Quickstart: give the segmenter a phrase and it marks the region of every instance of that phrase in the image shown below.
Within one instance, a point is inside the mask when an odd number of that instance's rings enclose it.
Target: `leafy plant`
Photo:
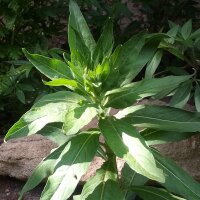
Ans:
[[[64,53],[65,62],[57,59],[29,53],[26,49],[22,49],[28,59],[39,71],[51,80],[44,83],[51,86],[65,86],[72,91],[61,91],[44,96],[10,128],[6,136],[5,140],[31,135],[36,133],[41,134],[56,142],[59,146],[50,153],[36,168],[22,190],[19,199],[28,191],[32,189],[45,179],[48,178],[46,185],[41,195],[41,200],[64,200],[70,198],[81,178],[86,172],[93,159],[97,155],[102,157],[105,161],[102,167],[97,172],[95,176],[90,178],[84,186],[81,194],[73,197],[77,200],[90,199],[128,199],[131,195],[134,199],[137,195],[144,199],[167,199],[171,200],[184,198],[192,200],[200,199],[200,185],[171,160],[163,156],[156,150],[149,145],[182,140],[194,134],[200,130],[200,114],[166,106],[136,105],[132,104],[146,97],[161,98],[175,90],[182,83],[190,79],[191,75],[181,76],[167,76],[163,78],[146,79],[135,82],[131,82],[151,59],[157,50],[158,46],[165,35],[161,34],[153,34],[147,35],[142,33],[134,36],[123,45],[118,46],[113,50],[114,39],[113,35],[112,18],[108,20],[98,41],[95,41],[76,3],[72,0],[70,4],[70,13],[68,33],[71,57]],[[116,161],[116,157],[122,158],[126,163],[123,168],[121,177],[119,177]],[[148,179],[159,182],[164,189],[145,186]],[[95,117],[98,121],[98,128],[83,130]],[[121,108],[122,110],[112,117],[110,113],[110,108]],[[104,136],[105,142],[99,141],[100,136]],[[136,127],[143,127],[140,132]],[[176,137],[170,137],[176,133]]]
[[[199,35],[200,37],[200,28],[195,31],[192,30],[192,20],[188,20],[182,27],[172,22],[169,22],[170,26],[170,30],[166,34],[170,37],[164,39],[160,44],[159,49],[154,56],[147,66],[145,76],[146,78],[150,78],[154,76],[162,75],[168,73],[178,75],[191,75],[191,79],[186,81],[179,86],[176,90],[171,100],[170,105],[175,107],[180,108],[184,107],[189,100],[194,96],[194,100],[197,111],[200,111],[199,96],[200,67],[199,62],[200,50],[199,46],[200,42]],[[165,68],[162,66],[167,66]]]

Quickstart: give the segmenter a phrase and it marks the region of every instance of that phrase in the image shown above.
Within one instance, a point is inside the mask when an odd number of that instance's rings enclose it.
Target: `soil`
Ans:
[[[19,194],[22,188],[25,183],[25,182],[20,181],[13,178],[8,177],[4,177],[0,176],[0,200],[17,200],[19,196]],[[30,192],[25,195],[24,200],[39,200],[41,192],[42,192],[44,185],[43,183],[36,188]],[[3,136],[0,136],[0,146],[3,142]]]
[[[7,177],[1,177],[0,175],[0,200],[17,200],[19,196],[19,194],[21,190],[25,183],[26,182],[19,181],[13,178]],[[45,185],[46,184],[40,184],[39,186],[34,189],[30,192],[29,192],[24,196],[23,200],[39,200],[40,198],[40,196]],[[80,186],[78,186],[75,192],[75,193],[80,194],[82,187]],[[70,200],[74,199],[72,198],[68,199]]]
[[[15,179],[8,177],[0,177],[0,199],[3,200],[17,200],[19,196],[19,194],[22,188],[25,183],[26,182],[19,181]],[[44,185],[41,185],[39,186],[30,192],[25,195],[24,200],[39,200],[40,196],[41,193]]]

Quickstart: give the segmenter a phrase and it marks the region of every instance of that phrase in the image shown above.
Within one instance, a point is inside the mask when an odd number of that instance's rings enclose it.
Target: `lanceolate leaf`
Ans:
[[[188,20],[183,26],[181,29],[181,33],[183,37],[185,40],[188,39],[191,33],[192,29],[192,21],[190,20]]]
[[[46,126],[37,133],[38,134],[42,135],[46,137],[50,140],[54,142],[59,145],[61,145],[67,141],[68,139],[69,141],[69,137],[65,135],[62,129],[52,125],[51,123],[50,125],[48,125]]]
[[[24,186],[20,194],[19,200],[21,200],[24,194],[25,193],[31,190],[41,183],[44,179],[52,174],[53,174],[56,163],[59,158],[59,157],[64,149],[66,145],[67,144],[63,144],[63,145],[56,149],[48,156],[42,161],[41,162],[34,170],[32,174]]]
[[[73,79],[70,68],[63,62],[59,60],[54,58],[50,58],[36,54],[31,54],[25,49],[23,49],[23,51],[28,60],[43,74],[52,80],[60,78]]]
[[[69,198],[75,189],[78,183],[82,176],[87,170],[93,158],[96,153],[98,146],[98,142],[99,132],[83,132],[72,139],[66,146],[62,153],[60,160],[57,164],[55,168],[55,173],[49,177],[46,185],[43,191],[41,196],[41,200],[65,200]]]
[[[69,35],[70,44],[71,56],[71,62],[72,62],[77,65],[79,65],[84,69],[86,67],[90,67],[91,57],[91,53],[87,46],[85,44],[82,37],[81,36],[76,30],[69,26],[69,31],[68,29]],[[70,18],[69,19],[70,21]]]
[[[183,108],[188,101],[189,100],[192,87],[192,82],[190,81],[186,81],[186,82],[181,84],[179,88],[177,89],[170,102],[170,106],[172,106],[178,108]]]
[[[45,96],[39,101],[26,113],[21,117],[19,121],[14,124],[9,130],[5,137],[5,141],[6,140],[13,138],[17,138],[30,135],[37,133],[37,131],[41,130],[46,124],[54,122],[64,122],[65,116],[70,107],[73,107],[79,103],[80,101],[85,100],[82,96],[75,94],[71,92],[67,92],[61,91],[63,92],[58,92],[53,94],[49,94]]]
[[[141,69],[141,65],[137,66],[134,66],[135,63],[137,58],[138,58],[140,52],[145,43],[145,38],[143,34],[138,34],[130,39],[130,40],[123,45],[119,55],[118,56],[115,68],[118,68],[120,73],[120,78],[118,81],[120,84],[124,82],[124,79],[128,76],[130,76],[130,72],[132,76],[132,74],[137,74]]]
[[[187,199],[192,200],[196,200],[200,199],[200,184],[194,180],[193,181],[192,177],[183,170],[176,164],[171,160],[159,154],[156,150],[152,150],[154,156],[156,160],[156,162],[159,167],[163,169],[163,170],[166,175],[166,179],[165,183],[161,184],[165,187],[170,191],[176,194],[178,194],[185,197]]]
[[[170,142],[174,142],[183,140],[188,138],[194,135],[194,134],[198,134],[195,132],[192,133],[188,132],[184,132],[172,131],[168,131],[153,129],[148,129],[148,128],[140,132],[141,136],[144,138],[148,145],[162,144]]]
[[[195,101],[195,106],[197,111],[200,112],[200,86],[198,85],[196,85],[194,97]]]
[[[82,106],[78,106],[75,108],[73,108],[67,112],[66,117],[65,115],[65,120],[63,128],[66,135],[71,135],[75,134],[82,128],[90,122],[91,122],[93,118],[97,115],[97,109],[89,105],[84,105]]]
[[[101,131],[104,136],[107,143],[111,149],[116,155],[117,156],[124,159],[129,166],[138,173],[143,175],[149,178],[149,179],[156,180],[163,183],[165,178],[161,170],[156,166],[155,161],[153,156],[149,150],[145,142],[139,134],[134,127],[124,121],[119,120],[115,120],[111,118],[107,118],[103,120],[100,120],[99,126]]]
[[[117,175],[111,164],[108,162],[106,162],[100,170],[98,170],[95,176],[90,178],[84,186],[82,191],[81,195],[75,198],[77,200],[107,200],[112,199],[119,200],[123,200],[123,195],[122,191],[119,186],[117,182]]]
[[[164,36],[163,34],[157,34],[153,35],[150,35],[148,39],[145,42],[146,36],[142,37],[143,36],[139,35],[133,38],[133,43],[131,40],[127,42],[128,46],[124,45],[124,48],[122,48],[122,53],[121,57],[123,62],[120,65],[120,70],[121,85],[124,85],[131,82],[138,74],[154,55],[161,40]]]
[[[72,90],[77,92],[78,94],[82,94],[84,95],[85,93],[84,88],[81,84],[74,80],[65,79],[63,78],[59,78],[61,79],[57,79],[47,82],[43,82],[46,84],[44,85],[55,86],[64,86]]]
[[[24,104],[25,104],[25,96],[23,91],[19,89],[16,90],[16,95],[19,100]]]
[[[70,26],[80,34],[83,39],[85,44],[91,52],[93,52],[96,45],[95,41],[84,18],[76,2],[72,0],[71,0],[69,6],[70,13],[69,28]],[[70,40],[70,34],[69,36],[69,42]]]
[[[69,88],[70,89],[75,90],[77,88],[78,84],[75,80],[63,79],[65,78],[59,78],[61,79],[57,79],[47,82],[45,82],[45,85],[54,86],[65,86]]]
[[[148,179],[145,177],[137,173],[133,170],[125,163],[124,168],[123,166],[122,172],[121,183],[123,188],[125,188],[123,193],[124,199],[129,199],[130,196],[133,196],[133,192],[129,189],[133,186],[140,186],[144,185],[147,181]]]
[[[160,51],[157,51],[152,59],[147,66],[145,74],[145,78],[152,78],[153,76],[153,75],[158,67],[161,61],[163,53],[162,50],[158,50]]]
[[[95,68],[98,64],[103,62],[105,58],[109,57],[112,52],[113,45],[114,41],[113,32],[113,24],[111,19],[108,19],[108,20],[99,39],[96,46],[93,57],[94,65]]]
[[[161,78],[145,79],[141,81],[133,83],[130,84],[121,88],[109,91],[106,93],[107,99],[104,105],[107,107],[121,108],[133,105],[133,103],[145,97],[151,96],[158,97],[156,98],[162,97],[168,94],[175,89],[183,82],[184,82],[190,78],[190,76],[166,76],[168,77]]]
[[[137,196],[139,196],[144,200],[186,200],[184,199],[171,194],[167,191],[166,190],[153,187],[145,186],[138,186],[136,187],[132,187],[132,191],[133,191],[139,195]]]
[[[116,118],[120,119],[125,117],[125,119],[139,127],[147,128],[151,128],[169,131],[190,132],[195,132],[200,131],[200,115],[199,113],[191,112],[171,107],[166,106],[146,105],[139,105],[137,106],[133,106],[123,110],[116,114]]]

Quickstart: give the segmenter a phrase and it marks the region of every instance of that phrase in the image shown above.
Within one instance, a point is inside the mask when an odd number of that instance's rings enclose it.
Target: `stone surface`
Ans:
[[[3,143],[0,147],[0,175],[5,176],[9,175],[8,176],[16,178],[20,180],[25,180],[31,175],[32,171],[45,156],[48,155],[51,150],[52,149],[56,147],[56,144],[39,135],[34,135],[32,136],[8,141],[7,143]]]
[[[197,180],[200,182],[200,134],[193,136],[190,139],[184,140],[180,142],[176,142],[168,144],[156,145],[156,148],[163,154],[177,162],[177,164],[178,164],[184,169]]]

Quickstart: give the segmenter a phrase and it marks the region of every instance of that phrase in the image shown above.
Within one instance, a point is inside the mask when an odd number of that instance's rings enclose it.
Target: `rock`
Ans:
[[[57,145],[46,138],[40,135],[31,135],[33,136],[12,140],[8,141],[7,143],[3,143],[0,147],[0,176],[7,176],[15,178],[19,180],[27,180],[30,176],[35,167],[40,163],[42,159],[48,155],[52,149],[57,147]],[[95,157],[94,161],[92,163],[89,168],[88,172],[82,177],[81,182],[85,182],[90,176],[94,175],[97,169],[100,168],[104,161],[99,157]]]
[[[200,134],[198,134],[196,135],[191,137],[190,139],[184,140],[180,142],[168,143],[169,144],[156,145],[156,148],[164,155],[172,159],[191,175],[195,179],[200,182]]]
[[[31,174],[34,168],[39,164],[42,159],[48,155],[51,150],[52,149],[56,147],[56,144],[55,144],[42,136],[38,135],[33,135],[33,136],[17,139],[8,141],[7,143],[3,143],[0,147],[0,175],[4,176],[8,176],[16,178],[20,180],[26,180]]]

